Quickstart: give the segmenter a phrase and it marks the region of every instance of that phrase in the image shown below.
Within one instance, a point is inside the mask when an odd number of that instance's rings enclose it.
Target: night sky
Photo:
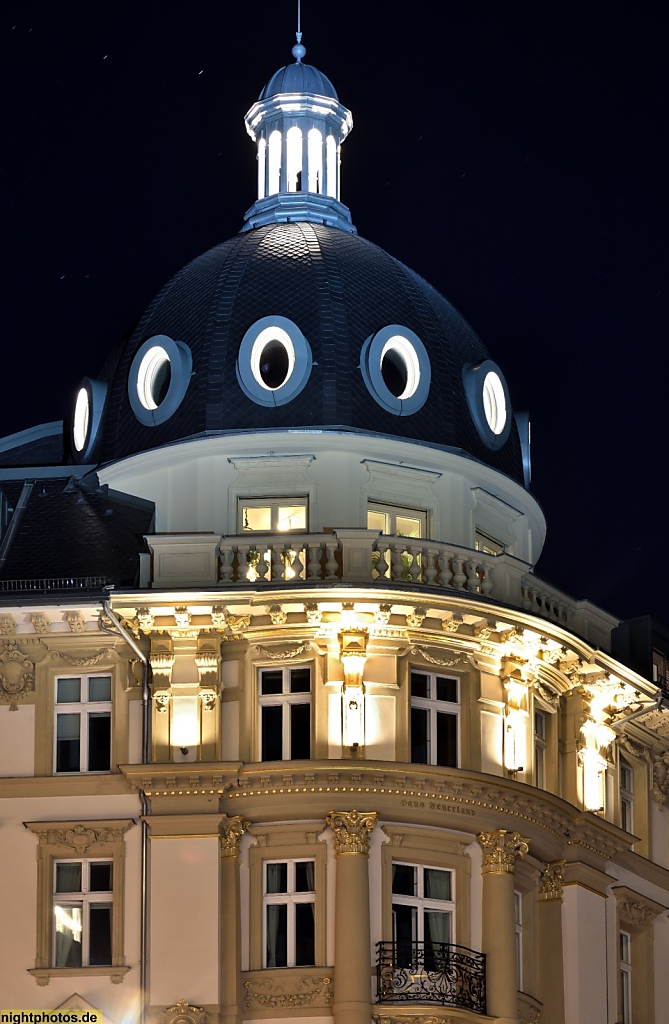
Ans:
[[[662,4],[481,2],[347,0],[334,4],[304,0],[302,15],[306,60],[327,74],[353,113],[355,128],[342,150],[342,196],[359,231],[424,276],[465,315],[506,375],[515,410],[529,410],[532,424],[533,490],[548,520],[548,539],[536,573],[576,598],[587,598],[622,617],[651,613],[669,622],[667,407],[669,276],[668,220],[667,13]],[[291,60],[296,10],[292,0],[235,4],[223,0],[31,3],[3,5],[0,23],[3,99],[1,160],[2,258],[0,436],[68,415],[79,378],[96,375],[108,354],[167,280],[192,258],[236,233],[255,196],[255,152],[242,117],[274,70]]]

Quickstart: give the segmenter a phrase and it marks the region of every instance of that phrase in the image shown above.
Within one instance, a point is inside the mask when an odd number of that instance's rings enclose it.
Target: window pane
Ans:
[[[393,863],[392,870],[392,892],[395,894],[412,896],[416,895],[416,868],[411,865]]]
[[[56,893],[82,892],[82,885],[81,862],[71,862],[69,863],[56,863]]]
[[[386,514],[375,510],[368,510],[367,517],[367,528],[371,530],[376,530],[389,535],[388,518]]]
[[[89,966],[111,965],[111,916],[112,910],[111,905],[103,904],[90,904],[89,909]]]
[[[89,679],[88,690],[88,700],[92,702],[107,701],[111,701],[111,677],[105,676],[103,677],[95,677]]]
[[[457,716],[452,714],[437,713],[437,764],[441,766],[457,767]]]
[[[293,505],[291,506],[280,506],[278,509],[278,516],[276,529],[281,532],[292,530],[302,530],[306,529],[306,505]]]
[[[453,703],[457,703],[458,699],[457,688],[457,680],[441,677],[437,677],[436,682],[436,696],[437,700]]]
[[[546,724],[545,715],[541,712],[535,711],[534,722],[535,735],[540,738],[545,740],[546,736]]]
[[[283,717],[283,709],[279,704],[261,707],[261,721],[262,743],[261,760],[266,761],[281,760],[283,755],[282,731]]]
[[[91,892],[107,892],[112,890],[112,863],[94,863],[89,864],[90,876],[89,888]]]
[[[295,693],[310,692],[311,672],[309,668],[291,670],[290,677],[290,692]]]
[[[57,703],[67,703],[80,702],[81,698],[81,679],[77,678],[70,678],[66,679],[57,679]]]
[[[426,947],[426,961],[430,952],[430,945],[451,943],[451,916],[450,912],[426,911],[424,915],[424,939]],[[442,957],[445,951],[438,947],[431,951],[433,956],[437,960]],[[429,966],[427,962],[425,966],[429,969],[435,969]]]
[[[287,967],[287,907],[284,903],[266,906],[266,966],[270,968]]]
[[[303,903],[295,905],[295,966],[309,966],[315,964],[315,939],[314,916],[314,903]]]
[[[310,759],[310,706],[307,702],[303,704],[290,704],[291,747],[290,752],[290,759]]]
[[[111,717],[109,712],[91,713],[88,717],[88,771],[110,771],[110,763]]]
[[[429,714],[427,709],[411,707],[411,760],[414,763],[425,764],[429,763],[428,748],[428,734]]]
[[[424,896],[427,898],[447,901],[451,901],[451,872],[443,870],[426,868],[424,870]]]
[[[417,911],[415,907],[393,904],[393,939],[396,944],[396,962],[398,966],[408,966],[412,964],[414,951],[414,944],[416,940],[417,922]]]
[[[55,924],[54,967],[82,967],[82,904],[64,905],[55,904],[54,909]]]
[[[411,538],[421,538],[421,520],[416,518],[401,515],[397,515],[396,520],[396,535]]]
[[[245,531],[254,531],[271,532],[271,506],[260,507],[242,506],[242,529]]]
[[[428,675],[415,672],[411,672],[411,695],[415,697],[425,698],[429,698],[429,679]]]
[[[295,892],[314,892],[314,861],[305,861],[303,862],[296,862],[295,867]]]
[[[276,694],[282,693],[282,683],[283,677],[281,671],[263,671],[261,674],[261,695]]]
[[[80,714],[73,715],[65,714],[56,716],[56,772],[80,772]]]
[[[266,866],[266,893],[286,893],[288,888],[287,877],[288,865],[284,862],[268,863]]]

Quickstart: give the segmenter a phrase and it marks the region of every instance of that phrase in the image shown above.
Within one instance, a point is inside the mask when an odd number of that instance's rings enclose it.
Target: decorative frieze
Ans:
[[[444,658],[436,656],[423,647],[412,645],[411,652],[422,659],[429,664],[441,667],[452,668],[458,665],[462,665],[463,662],[467,660],[467,654],[458,654],[451,657]]]
[[[175,622],[178,629],[183,630],[188,630],[191,625],[191,615],[189,609],[185,606],[175,607],[174,614]]]
[[[369,854],[369,837],[376,825],[378,817],[377,812],[360,812],[353,810],[349,812],[331,811],[326,817],[326,822],[333,832],[335,837],[335,851],[336,855],[347,854]]]
[[[320,625],[322,618],[322,613],[317,602],[308,602],[304,604],[304,610],[307,621],[311,625],[316,626]]]
[[[311,651],[311,644],[307,642],[288,645],[256,645],[255,650],[260,656],[269,660],[278,661],[289,660],[297,657],[306,652]]]
[[[669,800],[669,752],[665,752],[653,761],[653,779],[652,794],[655,799],[663,808]]]
[[[563,873],[566,862],[565,860],[559,860],[547,863],[541,877],[541,884],[538,897],[540,901],[546,901],[562,900],[564,880]]]
[[[312,976],[295,979],[278,980],[258,978],[253,981],[244,981],[246,1008],[250,1010],[258,1006],[274,1009],[290,1009],[308,1006],[328,1007],[332,1005],[333,999],[332,979],[328,977]]]
[[[219,826],[219,833],[221,852],[221,858],[236,857],[239,855],[239,845],[241,838],[251,823],[240,816],[234,816],[230,817],[224,815]]]
[[[278,626],[284,625],[287,621],[287,614],[280,604],[273,604],[266,609],[273,625]]]
[[[159,1018],[160,1024],[206,1024],[207,1020],[207,1013],[202,1008],[191,1005],[186,999],[183,998],[178,1000],[173,1006],[165,1008],[161,1013]]]
[[[60,660],[73,667],[93,667],[103,661],[107,661],[112,658],[116,658],[116,653],[113,648],[105,647],[90,654],[78,656],[72,655],[62,651],[51,651],[49,655],[50,659],[55,661]]]
[[[416,629],[421,627],[427,614],[426,608],[422,606],[416,606],[412,612],[406,615],[406,623],[408,627]]]
[[[619,919],[622,925],[635,929],[644,929],[650,927],[655,918],[667,909],[654,901],[624,886],[613,886],[612,891],[616,899]]]
[[[72,633],[79,634],[83,633],[85,630],[85,620],[79,611],[66,611],[64,614],[64,619],[67,623]]]
[[[139,627],[143,632],[148,633],[154,628],[155,620],[154,614],[147,607],[137,608],[137,622]]]
[[[16,630],[16,622],[11,614],[2,614],[0,617],[0,635],[5,635],[3,636],[12,635]]]
[[[27,823],[27,827],[36,834],[40,845],[67,847],[71,848],[78,855],[82,856],[88,854],[94,846],[120,841],[134,822],[125,820],[108,824],[104,823],[78,824],[67,824],[62,827],[58,828],[46,823]]]
[[[515,872],[516,858],[523,859],[529,849],[529,839],[524,838],[517,832],[509,832],[503,828],[490,832],[483,832],[478,834],[477,839],[483,850],[483,861],[482,874],[492,873],[501,874]]]
[[[51,623],[45,614],[41,612],[30,613],[29,617],[32,625],[36,633],[42,635],[49,633]]]

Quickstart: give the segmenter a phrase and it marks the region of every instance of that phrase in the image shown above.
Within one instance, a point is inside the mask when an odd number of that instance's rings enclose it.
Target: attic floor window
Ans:
[[[288,351],[280,339],[272,339],[264,345],[259,358],[259,370],[260,376],[265,386],[273,390],[281,386],[289,375],[290,369],[290,360]]]
[[[171,368],[168,353],[160,346],[155,346],[148,350],[141,362],[138,374],[137,387],[140,400],[147,410],[157,409],[165,399],[171,382]]]

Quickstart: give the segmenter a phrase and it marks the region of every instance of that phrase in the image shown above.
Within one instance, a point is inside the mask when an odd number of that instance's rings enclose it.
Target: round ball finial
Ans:
[[[293,47],[291,51],[293,56],[297,62],[301,62],[302,58],[306,55],[306,50],[305,46],[301,43],[296,43]]]

